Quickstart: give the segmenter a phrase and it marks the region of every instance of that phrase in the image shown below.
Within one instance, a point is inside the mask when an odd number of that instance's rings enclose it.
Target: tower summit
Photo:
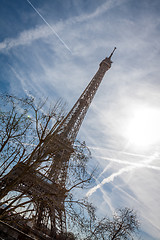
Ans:
[[[116,47],[115,47],[109,57],[107,57],[100,63],[100,67],[103,63],[104,64],[108,66],[108,69],[106,69],[106,72],[109,68],[111,68],[111,64],[112,64],[111,58],[113,54],[116,49]]]
[[[73,146],[79,130],[84,118],[91,103],[105,74],[111,67],[112,62],[111,57],[116,49],[115,47],[110,56],[105,58],[100,64],[98,70],[71,110],[57,128],[52,131],[50,135],[46,137],[42,145],[32,157],[32,159],[28,159],[24,162],[19,163],[6,175],[0,180],[0,202],[7,195],[9,191],[17,191],[21,193],[20,196],[26,195],[32,201],[35,208],[34,213],[31,217],[34,221],[32,229],[31,228],[32,235],[38,231],[40,235],[47,235],[46,239],[50,239],[49,236],[55,237],[59,233],[64,233],[66,229],[65,200],[67,196],[66,182],[67,176],[67,171],[70,158],[73,151]],[[47,172],[42,174],[38,169],[38,165],[44,164],[48,156],[51,160],[51,164]],[[4,216],[4,210],[1,210]],[[6,215],[4,219],[7,219]],[[22,224],[22,217],[21,222]]]

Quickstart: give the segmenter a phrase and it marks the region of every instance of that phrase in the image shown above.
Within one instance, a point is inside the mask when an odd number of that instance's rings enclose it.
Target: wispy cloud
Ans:
[[[15,47],[22,45],[28,45],[32,43],[34,41],[38,39],[45,38],[52,34],[51,33],[50,29],[49,29],[45,26],[40,26],[38,27],[30,30],[26,30],[20,33],[20,35],[16,38],[5,39],[4,41],[0,43],[0,50],[8,50]]]
[[[101,15],[111,9],[119,5],[123,4],[126,0],[120,0],[122,1],[114,0],[110,0],[106,1],[103,5],[102,3],[99,7],[98,6],[96,10],[89,14],[84,14],[80,16],[74,18],[74,20],[78,22],[82,22],[87,20],[92,19]]]
[[[66,43],[60,36],[58,32],[65,29],[66,26],[69,25],[75,24],[77,22],[83,22],[93,18],[97,17],[112,8],[123,3],[125,0],[121,1],[121,3],[117,0],[110,0],[103,4],[99,6],[96,10],[89,14],[84,14],[77,17],[74,17],[64,22],[60,22],[56,24],[50,24],[40,13],[33,5],[29,0],[26,0],[32,7],[37,13],[45,23],[48,26],[39,26],[33,29],[23,31],[20,34],[17,38],[9,38],[0,43],[0,51],[7,50],[8,50],[15,47],[23,45],[28,45],[32,43],[34,41],[40,39],[46,38],[53,34],[57,37],[64,46],[67,49],[71,52],[72,52],[71,48]]]

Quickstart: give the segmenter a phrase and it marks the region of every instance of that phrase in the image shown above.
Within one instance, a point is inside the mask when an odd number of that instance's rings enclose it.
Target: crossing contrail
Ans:
[[[29,0],[27,0],[27,1],[36,12],[47,25],[51,30],[57,37],[65,47],[68,51],[70,51],[71,54],[72,52],[71,50],[67,45],[60,37],[50,24],[48,23],[40,13],[33,5]]]
[[[96,189],[101,189],[104,184],[108,183],[113,182],[115,178],[119,176],[123,173],[128,172],[134,169],[135,168],[137,167],[135,166],[129,166],[125,167],[119,170],[119,171],[112,174],[108,177],[103,179],[104,180],[92,188],[87,192],[86,196],[89,197],[95,192],[98,190]]]
[[[105,150],[108,152],[111,152],[121,154],[132,156],[135,157],[133,156],[138,157],[139,157],[147,159],[149,158],[149,159],[153,156],[149,156],[141,154],[137,154],[129,152],[124,151],[122,150],[123,151],[119,150],[112,149],[105,147],[101,147],[87,146],[89,149],[98,150],[102,151]],[[159,156],[155,157],[157,156],[154,157],[159,159]]]
[[[134,166],[138,168],[138,167],[143,168],[143,167],[146,168],[152,169],[160,171],[160,167],[148,164],[149,163],[153,161],[155,159],[150,159],[146,161],[144,161],[137,163],[123,160],[114,158],[99,156],[95,155],[94,157],[99,158],[113,162],[119,163],[121,164]]]
[[[98,156],[94,156],[96,157],[108,160],[112,162],[115,162],[125,164],[129,166],[122,168],[117,172],[113,173],[108,177],[103,179],[103,181],[99,183],[88,191],[86,195],[88,197],[92,195],[93,193],[97,191],[97,189],[102,189],[102,186],[107,183],[113,182],[115,178],[126,172],[132,171],[134,169],[142,168],[144,167],[160,171],[160,167],[151,165],[148,164],[151,163],[155,158],[156,155],[151,157],[145,161],[139,162],[141,163],[137,163],[126,161],[125,161],[118,159],[111,158]],[[105,168],[104,170],[101,175],[105,172]]]

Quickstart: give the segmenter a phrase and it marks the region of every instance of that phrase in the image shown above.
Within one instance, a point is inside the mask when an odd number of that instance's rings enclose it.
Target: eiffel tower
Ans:
[[[29,230],[33,233],[30,235],[36,235],[38,239],[54,239],[58,233],[62,233],[66,232],[66,224],[65,201],[67,194],[66,183],[68,163],[69,163],[70,157],[73,151],[73,146],[80,127],[90,105],[103,78],[107,70],[111,68],[112,63],[111,58],[116,48],[115,47],[110,56],[105,58],[100,64],[98,70],[71,110],[60,124],[52,132],[44,141],[40,149],[31,156],[24,163],[19,163],[5,176],[3,178],[0,183],[0,200],[7,195],[9,191],[17,191],[28,196],[32,201],[35,207],[35,219],[34,226]],[[52,155],[52,162],[47,172],[45,175],[38,171],[38,167],[48,155]]]

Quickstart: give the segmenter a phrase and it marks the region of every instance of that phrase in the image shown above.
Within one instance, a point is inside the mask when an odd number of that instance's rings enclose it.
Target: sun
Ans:
[[[146,107],[142,106],[144,107],[138,107],[133,110],[132,116],[126,125],[126,137],[128,140],[130,145],[141,148],[148,148],[155,144],[159,142],[160,144],[160,110],[156,108]]]

